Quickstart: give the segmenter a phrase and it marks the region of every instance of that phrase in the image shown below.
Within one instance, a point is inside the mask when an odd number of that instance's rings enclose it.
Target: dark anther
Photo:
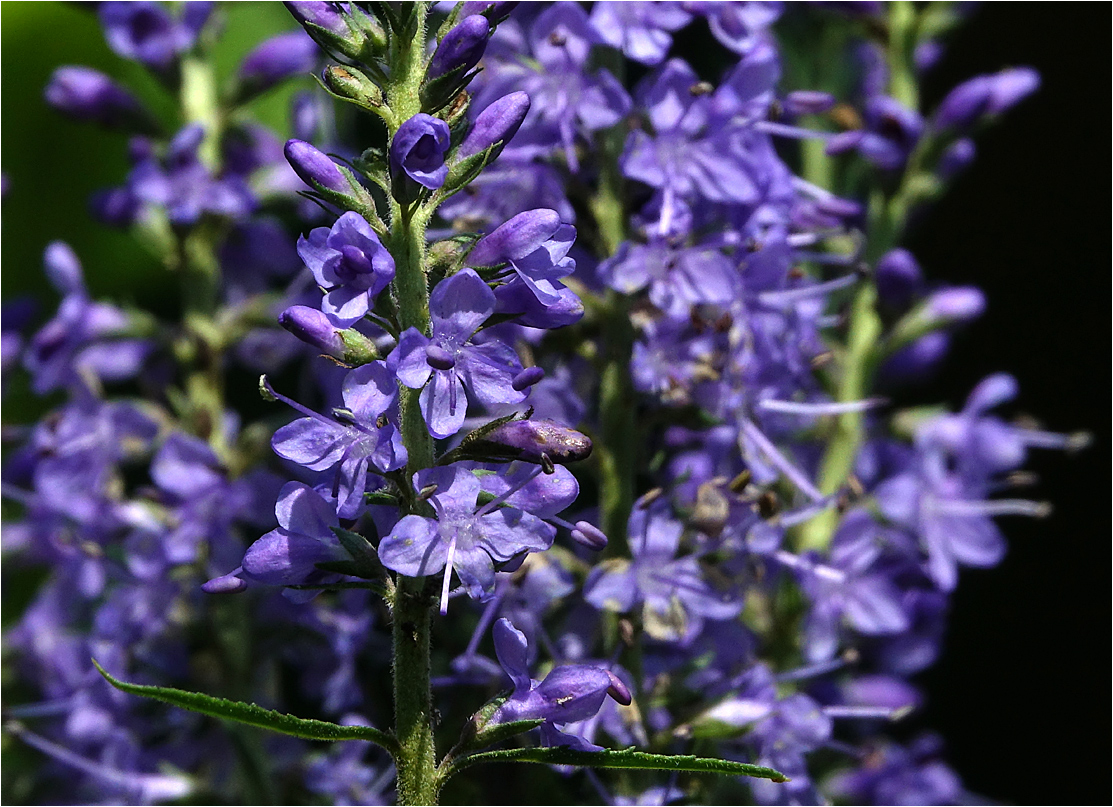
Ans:
[[[555,30],[549,35],[548,40],[551,45],[558,47],[562,47],[566,44],[567,40],[565,36]]]
[[[775,494],[771,491],[765,491],[759,498],[757,502],[758,510],[761,517],[766,520],[773,518],[780,511],[779,503]]]
[[[752,474],[749,469],[745,469],[732,479],[728,486],[730,490],[736,494],[741,494],[752,479]]]

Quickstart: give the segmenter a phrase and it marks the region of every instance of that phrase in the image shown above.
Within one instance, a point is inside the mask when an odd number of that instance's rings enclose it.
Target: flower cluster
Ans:
[[[1086,438],[1037,430],[993,414],[1018,393],[1010,375],[989,375],[959,411],[893,410],[882,395],[939,368],[957,331],[986,307],[979,289],[933,285],[900,241],[911,210],[935,199],[974,156],[972,132],[1037,88],[1035,72],[1015,68],[960,84],[929,114],[918,108],[914,73],[946,26],[918,26],[918,6],[784,10],[779,3],[456,3],[286,3],[301,28],[259,44],[220,93],[210,83],[211,4],[188,3],[179,16],[147,2],[100,4],[108,45],[184,100],[176,130],[111,79],[85,67],[61,67],[46,90],[47,102],[75,118],[131,133],[127,181],[94,200],[100,219],[138,232],[183,279],[180,323],[90,299],[76,255],[60,241],[46,251],[47,276],[63,297],[57,315],[27,339],[5,330],[4,373],[21,361],[36,393],[65,392],[65,404],[22,433],[4,468],[4,493],[20,514],[6,525],[5,550],[50,572],[6,641],[37,700],[10,707],[11,731],[59,766],[79,771],[87,798],[141,802],[204,797],[235,781],[245,802],[316,797],[359,803],[429,803],[463,769],[494,759],[674,770],[653,780],[586,778],[609,803],[686,798],[696,789],[675,770],[735,772],[720,796],[769,804],[829,800],[952,803],[970,798],[929,735],[898,746],[884,730],[923,701],[912,676],[934,663],[961,566],[995,566],[1006,550],[995,516],[1046,514],[1045,503],[1003,496],[1032,448],[1078,448]],[[138,692],[303,737],[261,746],[213,723],[143,710],[86,663],[91,655],[115,678],[286,708],[288,699],[335,723],[253,714],[174,690]],[[341,107],[333,111],[299,95],[286,144],[246,119],[251,99],[310,70]],[[837,74],[780,20],[783,13],[830,15],[843,59]],[[722,74],[704,77],[672,48],[673,36],[698,20],[721,55]],[[236,407],[227,392],[246,369],[264,400]],[[42,794],[64,793],[57,769],[43,769]],[[489,748],[533,732],[539,748]],[[311,752],[305,738],[358,740]],[[465,727],[443,758],[437,739]]]

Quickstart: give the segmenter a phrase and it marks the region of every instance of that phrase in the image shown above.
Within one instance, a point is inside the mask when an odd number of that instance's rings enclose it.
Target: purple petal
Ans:
[[[454,340],[457,347],[466,342],[494,311],[495,295],[484,281],[472,269],[467,268],[438,284],[430,296],[430,314],[433,321],[434,339],[439,342]]]
[[[382,539],[378,549],[379,558],[385,567],[408,577],[421,577],[431,575],[444,569],[448,546],[440,539],[437,521],[414,515],[407,515],[401,519],[388,536]]]

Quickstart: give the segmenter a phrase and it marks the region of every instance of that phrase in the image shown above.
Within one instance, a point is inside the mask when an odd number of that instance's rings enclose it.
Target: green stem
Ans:
[[[423,592],[425,580],[400,577],[392,611],[393,627],[394,666],[395,732],[399,745],[395,758],[397,768],[398,802],[403,805],[432,805],[437,803],[438,788],[432,718],[432,702],[430,680],[430,642],[431,602]]]
[[[877,294],[875,285],[868,281],[858,289],[850,310],[846,348],[842,363],[842,375],[837,385],[836,400],[843,402],[861,400],[871,391],[883,326],[876,309]],[[918,109],[919,98],[912,57],[916,40],[917,11],[910,0],[898,0],[889,5],[889,35],[887,53],[890,75],[889,94],[910,109]],[[869,242],[864,258],[872,263],[896,245],[907,218],[910,178],[918,174],[919,150],[910,160],[898,191],[890,196],[876,189],[869,199]],[[847,413],[839,416],[820,467],[818,484],[821,492],[831,494],[838,490],[850,476],[864,437],[864,421],[862,413]],[[797,545],[800,550],[825,550],[829,545],[838,521],[838,514],[828,509],[802,526],[798,533]],[[805,151],[805,167],[821,178],[830,176],[829,158]]]
[[[599,456],[600,482],[599,496],[603,531],[609,537],[608,555],[627,555],[626,531],[635,493],[635,476],[638,440],[634,410],[636,403],[629,374],[629,367],[635,335],[630,318],[628,297],[612,290],[607,292],[603,301],[603,360],[600,384],[600,438],[596,447]],[[622,148],[621,132],[616,129],[604,134],[600,141],[600,176],[598,189],[590,204],[604,255],[613,255],[625,238],[625,212],[622,200],[622,180],[617,161]]]
[[[399,576],[392,605],[395,732],[399,745],[396,756],[398,799],[400,805],[436,804],[438,796],[430,678],[430,640],[431,602],[424,592],[424,580]],[[429,334],[429,294],[425,271],[426,253],[425,231],[431,211],[392,201],[389,244],[397,272],[393,283],[400,328],[414,327],[423,334]],[[391,81],[387,88],[389,102],[396,115],[395,121],[398,126],[420,111],[420,87],[424,71],[427,5],[419,2],[415,10],[419,17],[414,38],[408,42],[396,37],[391,46]],[[407,482],[419,470],[433,466],[433,443],[419,408],[419,391],[401,386],[402,436],[408,453]],[[398,129],[392,125],[389,132],[392,139]]]

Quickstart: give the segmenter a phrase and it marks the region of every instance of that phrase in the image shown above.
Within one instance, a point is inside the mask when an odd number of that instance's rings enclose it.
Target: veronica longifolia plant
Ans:
[[[59,242],[46,251],[47,275],[63,297],[58,313],[28,339],[5,329],[4,370],[21,361],[37,393],[65,392],[66,403],[28,431],[5,467],[4,494],[23,509],[6,527],[6,546],[51,570],[8,641],[39,700],[10,708],[9,731],[80,777],[89,798],[142,802],[205,797],[233,782],[256,804],[312,795],[339,803],[433,804],[449,780],[484,762],[527,762],[588,769],[586,781],[611,803],[712,795],[699,772],[719,774],[715,799],[799,804],[827,799],[952,802],[968,796],[927,738],[902,746],[884,738],[884,724],[917,708],[921,694],[907,678],[935,660],[948,599],[962,566],[993,566],[1005,550],[996,515],[1042,515],[1046,505],[999,494],[1030,448],[1070,448],[1084,439],[1004,423],[992,411],[1017,393],[1003,373],[979,384],[960,413],[890,411],[878,393],[940,363],[955,330],[985,307],[979,290],[933,285],[900,242],[910,210],[935,198],[974,154],[970,132],[1035,90],[1039,77],[1020,68],[959,85],[935,111],[919,109],[912,57],[958,20],[949,11],[903,3],[847,9],[832,31],[885,70],[829,75],[833,63],[817,63],[811,87],[786,68],[816,59],[807,43],[776,37],[779,3],[732,3],[458,4],[287,2],[301,28],[258,45],[226,88],[213,84],[210,5],[101,4],[107,42],[183,101],[171,128],[121,85],[86,67],[60,68],[45,91],[48,102],[71,117],[134,133],[127,181],[94,201],[104,221],[140,233],[181,277],[187,302],[179,323],[90,300],[76,254]],[[286,146],[245,118],[245,102],[308,70],[342,106],[299,96]],[[722,48],[725,72],[710,84],[670,50],[673,34],[701,16]],[[284,746],[209,720],[180,721],[107,687],[299,738]],[[237,416],[225,395],[228,378],[254,370],[261,395],[301,414],[283,425],[283,406]],[[289,716],[282,692],[314,719]],[[594,769],[665,771],[610,777]]]

